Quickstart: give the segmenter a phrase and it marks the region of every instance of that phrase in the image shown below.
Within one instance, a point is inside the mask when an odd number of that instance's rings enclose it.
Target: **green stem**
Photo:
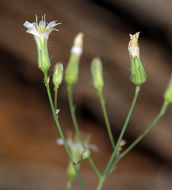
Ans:
[[[62,139],[66,150],[68,155],[71,162],[74,163],[71,152],[70,151],[67,144],[64,136],[59,122],[56,115],[56,111],[55,111],[52,98],[49,85],[49,79],[47,73],[48,72],[44,72],[44,79],[47,92],[50,104],[54,119],[60,135]],[[73,166],[75,170],[77,177],[83,190],[86,190],[86,188],[82,180],[78,171],[78,170],[74,164],[73,165]]]
[[[140,86],[136,86],[135,94],[128,114],[122,129],[119,137],[114,150],[111,156],[107,165],[103,174],[103,176],[104,177],[100,178],[99,183],[97,187],[97,190],[101,190],[105,181],[106,178],[111,168],[112,163],[115,157],[118,152],[121,140],[122,140],[124,134],[126,129],[132,113],[136,103],[136,101],[138,97],[140,90]]]
[[[113,163],[113,167],[115,167],[116,163],[121,159],[132,149],[145,137],[145,134],[146,136],[155,125],[163,115],[164,115],[168,105],[167,104],[165,101],[164,104],[162,106],[160,111],[153,121],[145,130],[130,146],[124,151],[120,154],[120,156],[116,159],[117,161]]]
[[[76,131],[78,137],[81,143],[83,148],[86,149],[85,143],[84,143],[81,135],[80,132],[76,117],[75,112],[74,103],[73,105],[72,91],[72,87],[71,85],[67,85],[68,97],[69,105],[72,118],[74,125],[74,127]],[[89,155],[88,159],[92,167],[98,176],[100,177],[101,175],[94,162],[90,156]]]
[[[54,103],[55,111],[57,108],[57,98],[58,88],[56,87],[54,87]]]
[[[103,96],[102,91],[98,91],[99,98],[103,114],[105,122],[105,123],[108,133],[111,143],[113,147],[114,148],[115,148],[115,144],[111,129],[107,113],[105,105],[104,97]]]

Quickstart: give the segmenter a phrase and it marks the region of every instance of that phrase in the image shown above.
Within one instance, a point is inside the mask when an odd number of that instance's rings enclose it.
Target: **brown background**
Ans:
[[[66,167],[68,160],[64,148],[56,145],[56,140],[59,136],[54,123],[44,87],[42,74],[37,67],[37,56],[35,44],[32,36],[26,33],[23,24],[26,20],[33,22],[35,13],[40,17],[46,12],[47,21],[56,20],[63,23],[58,27],[60,32],[54,32],[50,35],[49,44],[49,51],[52,65],[59,61],[66,65],[75,35],[79,32],[84,32],[84,53],[81,60],[80,69],[80,78],[74,89],[74,96],[77,114],[81,130],[92,134],[92,142],[99,147],[99,153],[93,153],[93,157],[98,167],[103,170],[112,150],[106,131],[97,95],[92,86],[90,71],[90,62],[93,57],[100,56],[103,62],[105,86],[104,91],[108,113],[111,123],[115,139],[117,139],[119,132],[129,108],[134,91],[134,86],[129,79],[129,57],[127,48],[129,39],[128,34],[140,31],[140,45],[141,57],[148,75],[148,80],[144,85],[126,133],[125,138],[127,145],[135,139],[153,119],[158,112],[163,101],[162,97],[171,73],[172,22],[171,1],[166,0],[150,1],[124,0],[117,1],[107,0],[96,1],[76,0],[72,1],[66,0],[38,0],[34,1],[18,0],[0,0],[0,55],[1,59],[0,78],[0,184],[0,190],[21,190],[65,189],[66,177]],[[133,190],[137,189],[144,190],[155,189],[159,190],[163,189],[168,190],[171,185],[171,175],[172,145],[171,141],[172,133],[171,125],[172,121],[172,109],[170,106],[166,114],[146,138],[129,154],[120,162],[115,172],[110,176],[103,189]],[[65,84],[60,87],[59,96],[60,119],[64,133],[73,129],[68,107]],[[95,189],[98,179],[86,160],[82,167],[81,174],[89,190]],[[81,189],[76,179],[73,189]],[[51,68],[50,75],[53,73]]]

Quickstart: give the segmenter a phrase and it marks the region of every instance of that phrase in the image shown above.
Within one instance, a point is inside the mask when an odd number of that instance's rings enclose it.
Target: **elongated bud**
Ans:
[[[57,88],[58,88],[61,83],[62,83],[63,77],[63,65],[61,63],[57,63],[54,67],[53,78],[53,83],[56,89]]]
[[[172,103],[172,76],[171,76],[168,86],[164,94],[164,100],[167,104],[168,105]]]
[[[130,33],[130,39],[128,47],[131,63],[130,68],[131,77],[131,81],[136,85],[141,85],[145,82],[147,78],[146,73],[144,69],[143,65],[140,59],[139,51],[138,40],[139,36],[139,32],[135,33],[137,34],[131,35]]]
[[[83,33],[80,33],[75,37],[73,46],[71,50],[71,53],[65,73],[65,82],[69,85],[73,85],[77,82],[78,78],[79,68],[79,64],[80,58],[82,54],[83,46]]]
[[[102,64],[100,58],[95,58],[92,60],[91,67],[91,71],[93,80],[93,84],[95,88],[99,91],[102,91],[104,85],[103,74]]]

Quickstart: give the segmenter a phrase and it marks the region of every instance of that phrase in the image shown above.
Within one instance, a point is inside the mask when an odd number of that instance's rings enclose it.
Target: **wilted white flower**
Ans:
[[[90,150],[97,151],[98,151],[98,149],[95,145],[91,144],[89,144],[90,136],[89,134],[83,135],[82,135],[85,146],[85,150],[78,138],[76,134],[72,134],[72,132],[69,132],[67,136],[68,137],[66,141],[71,151],[74,163],[72,163],[70,160],[69,162],[67,170],[67,174],[69,179],[67,185],[68,189],[70,189],[73,181],[76,176],[76,173],[74,169],[73,164],[75,164],[78,169],[80,169],[80,166],[83,160],[87,159],[90,155]],[[64,145],[63,140],[60,138],[55,142],[59,145]]]
[[[67,142],[67,144],[72,152],[78,151],[81,155],[84,151],[84,149],[82,145],[79,141],[77,142],[74,141],[70,139],[69,139],[65,141]],[[85,146],[87,150],[91,150],[95,152],[99,151],[98,150],[97,146],[93,144],[85,144]],[[64,145],[63,141],[60,137],[58,140],[57,138],[57,144],[60,145]]]
[[[133,35],[132,34],[128,35],[130,36],[130,39],[128,47],[129,53],[131,57],[139,57],[139,48],[138,43],[139,33],[141,32],[137,32],[137,33]]]
[[[90,136],[88,134],[84,136],[83,135],[83,140],[85,145],[85,149],[84,148],[78,138],[77,135],[72,135],[72,133],[69,133],[68,135],[68,139],[66,140],[67,144],[69,147],[73,156],[74,161],[76,161],[76,162],[80,159],[82,154],[85,150],[89,151],[93,150],[91,151],[97,152],[98,150],[97,146],[93,144],[89,144]],[[56,143],[59,145],[64,145],[63,141],[60,137],[59,139],[57,139]]]

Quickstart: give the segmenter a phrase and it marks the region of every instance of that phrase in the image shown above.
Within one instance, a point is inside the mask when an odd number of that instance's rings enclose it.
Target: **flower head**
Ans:
[[[68,180],[67,186],[69,190],[71,186],[73,181],[76,176],[76,173],[73,166],[75,164],[79,171],[80,167],[80,166],[83,160],[87,159],[90,155],[90,150],[97,151],[98,151],[98,149],[95,145],[91,144],[89,144],[90,136],[89,134],[85,135],[82,135],[85,146],[84,148],[78,138],[77,134],[72,134],[70,131],[67,136],[68,136],[67,141],[66,139],[67,144],[69,147],[71,151],[74,163],[73,164],[70,160],[69,162],[67,170]],[[57,144],[62,145],[64,145],[63,141],[60,137],[58,140],[57,138]]]
[[[55,21],[51,21],[50,23],[46,24],[45,18],[45,14],[43,17],[42,15],[42,21],[41,19],[38,23],[38,18],[36,15],[36,22],[31,23],[27,21],[25,21],[24,25],[27,29],[27,31],[26,32],[34,35],[35,39],[39,41],[40,40],[45,41],[43,40],[48,40],[49,35],[53,30],[58,31],[58,29],[54,28],[56,26],[62,23],[58,23]]]
[[[66,140],[67,144],[69,147],[73,156],[75,162],[77,162],[81,157],[85,150],[78,138],[76,134],[74,135],[71,133],[68,134],[68,139]],[[89,135],[85,135],[84,137],[83,135],[83,140],[85,144],[85,147],[87,151],[93,150],[93,151],[97,152],[98,150],[97,146],[96,146],[93,144],[89,144],[90,137]],[[57,144],[60,145],[64,145],[62,139],[60,138],[58,139],[57,140]]]
[[[144,67],[140,59],[139,52],[138,40],[139,36],[139,32],[138,32],[133,35],[130,34],[130,39],[128,47],[130,58],[131,63],[130,66],[131,80],[135,85],[139,86],[143,84],[146,80],[147,78],[146,73],[144,69]]]
[[[45,16],[46,15],[42,16],[42,21],[41,19],[38,23],[38,18],[36,15],[36,22],[31,23],[27,21],[25,21],[24,25],[27,29],[27,31],[25,32],[29,33],[33,35],[36,43],[38,55],[38,66],[43,72],[47,72],[50,66],[50,62],[48,53],[48,49],[47,45],[49,36],[52,31],[58,31],[58,30],[54,28],[56,26],[62,23],[57,23],[56,21],[52,21],[46,25]]]

